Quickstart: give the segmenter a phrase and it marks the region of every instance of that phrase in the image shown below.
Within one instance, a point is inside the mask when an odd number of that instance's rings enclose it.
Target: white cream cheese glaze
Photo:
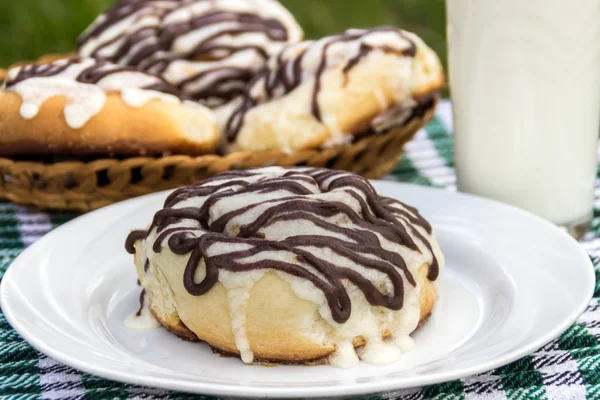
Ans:
[[[275,0],[219,0],[143,1],[121,0],[93,23],[80,37],[78,44],[80,55],[97,57],[124,65],[131,65],[160,75],[191,97],[212,107],[228,102],[240,94],[244,86],[264,64],[268,56],[280,50],[286,44],[302,40],[302,30],[288,11]]]
[[[141,305],[139,310],[133,312],[127,316],[124,322],[124,326],[128,329],[141,331],[146,330],[158,329],[161,325],[156,319],[152,313],[149,306],[149,300],[144,291],[141,296]]]
[[[354,174],[326,169],[270,167],[256,170],[228,172],[175,192],[165,201],[165,208],[157,213],[149,230],[131,232],[127,242],[127,250],[148,261],[152,267],[166,271],[169,266],[157,261],[165,251],[172,257],[185,257],[187,265],[181,278],[188,296],[203,296],[218,280],[227,292],[230,316],[235,343],[244,362],[252,362],[254,357],[246,330],[246,306],[251,290],[266,272],[272,272],[289,284],[295,296],[318,305],[319,320],[314,335],[336,345],[336,352],[328,359],[331,365],[345,367],[355,365],[359,359],[372,364],[387,364],[393,362],[412,347],[410,335],[417,327],[420,317],[421,284],[417,278],[420,267],[429,265],[428,278],[434,285],[445,262],[430,226],[414,208],[391,199],[380,198],[366,180]],[[351,341],[358,336],[366,338],[366,346],[356,351]],[[383,326],[390,327],[391,338],[384,340]]]
[[[351,29],[341,34],[329,36],[315,41],[306,41],[288,45],[269,59],[264,69],[251,81],[233,110],[229,112],[229,117],[223,125],[227,142],[234,142],[238,133],[243,127],[245,114],[254,107],[280,98],[306,84],[313,84],[311,104],[298,104],[299,109],[308,111],[318,120],[328,127],[333,136],[324,144],[324,148],[352,139],[339,128],[335,115],[324,115],[319,105],[322,82],[326,73],[333,68],[342,68],[344,79],[348,79],[353,68],[367,59],[371,54],[382,53],[396,57],[399,61],[396,74],[397,78],[393,83],[395,96],[392,102],[385,98],[375,83],[372,88],[384,113],[373,126],[373,130],[382,129],[402,122],[410,113],[411,107],[415,104],[411,96],[413,85],[416,81],[413,77],[413,68],[417,51],[417,38],[412,34],[393,27],[381,27],[370,29]],[[386,113],[390,109],[399,106],[408,111],[404,113]]]
[[[64,96],[66,100],[64,115],[67,125],[74,129],[79,129],[102,110],[107,98],[107,93],[119,92],[123,101],[131,107],[139,108],[153,100],[169,102],[181,102],[178,91],[159,77],[127,67],[123,67],[89,58],[74,58],[60,60],[47,64],[33,64],[11,69],[2,90],[18,94],[22,100],[20,111],[22,117],[26,119],[35,118],[44,102],[54,96]]]

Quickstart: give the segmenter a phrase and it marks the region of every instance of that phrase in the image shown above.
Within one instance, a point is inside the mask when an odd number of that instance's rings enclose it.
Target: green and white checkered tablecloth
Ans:
[[[595,296],[583,316],[559,338],[533,354],[504,367],[482,374],[438,385],[411,389],[370,397],[374,399],[448,399],[453,398],[476,399],[519,399],[534,398],[565,399],[600,398],[600,285],[597,284]],[[39,353],[21,339],[0,313],[0,399],[94,399],[105,398],[176,399],[201,398],[196,396],[106,381],[62,365]],[[442,102],[436,116],[406,148],[406,155],[388,179],[425,185],[443,186],[451,190],[455,189],[451,127],[451,111],[449,102]],[[13,259],[26,247],[55,227],[76,216],[69,213],[46,213],[0,201],[0,278]],[[600,179],[596,191],[597,199],[592,232],[581,242],[595,264],[599,282],[600,264]]]

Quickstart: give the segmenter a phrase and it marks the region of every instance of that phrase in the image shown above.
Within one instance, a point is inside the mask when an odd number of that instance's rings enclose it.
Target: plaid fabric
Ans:
[[[458,398],[465,399],[565,399],[600,398],[600,285],[597,285],[596,295],[583,315],[562,336],[531,355],[493,371],[438,385],[411,389],[372,397],[369,399],[405,399],[409,400]],[[0,312],[0,399],[50,399],[111,398],[176,399],[199,398],[195,396],[111,382],[83,373],[60,364],[34,350],[13,331]],[[451,111],[449,102],[442,102],[436,116],[426,128],[419,132],[415,140],[406,146],[406,155],[394,171],[387,179],[455,189],[451,128]],[[44,213],[9,203],[0,203],[0,278],[13,259],[25,248],[53,228],[76,216],[69,213]],[[600,185],[599,181],[593,230],[582,242],[597,268],[597,281],[600,270]]]

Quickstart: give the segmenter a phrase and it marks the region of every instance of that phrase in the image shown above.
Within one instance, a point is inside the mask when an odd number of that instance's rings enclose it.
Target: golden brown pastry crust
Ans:
[[[280,97],[250,108],[245,114],[243,122],[233,142],[224,141],[222,145],[226,152],[238,151],[299,150],[318,148],[330,144],[347,141],[369,130],[374,119],[390,110],[401,109],[409,113],[411,109],[418,106],[416,99],[438,94],[445,82],[442,66],[437,56],[422,40],[415,35],[405,32],[415,45],[416,51],[414,58],[403,58],[396,55],[374,51],[363,59],[348,72],[344,71],[346,64],[341,64],[326,71],[320,79],[320,89],[318,93],[318,105],[321,115],[320,122],[311,111],[315,83],[311,80],[303,83],[292,91]],[[220,125],[227,123],[227,119],[220,116]],[[227,115],[230,110],[218,111],[218,114]],[[435,101],[430,105],[435,108]]]
[[[21,97],[15,93],[0,90],[0,155],[31,154],[48,154],[79,155],[83,154],[130,155],[144,155],[170,153],[191,154],[200,154],[215,151],[218,141],[218,133],[213,117],[203,110],[199,111],[194,107],[179,103],[164,102],[158,99],[151,100],[140,108],[131,107],[122,100],[119,93],[108,93],[106,101],[100,113],[92,117],[82,128],[74,129],[68,126],[62,114],[67,99],[63,96],[55,96],[42,103],[39,112],[33,119],[27,120],[22,117],[19,110],[22,103]]]
[[[335,346],[316,342],[302,333],[304,322],[318,312],[315,304],[299,298],[294,294],[288,284],[273,273],[267,273],[253,288],[248,302],[247,319],[248,338],[255,356],[255,362],[265,362],[314,364],[335,352]],[[194,341],[202,340],[210,344],[214,351],[223,355],[240,357],[232,334],[229,309],[226,291],[218,282],[213,289],[206,294],[192,299],[197,314],[186,318],[190,323],[191,330],[181,320],[176,313],[166,314],[162,303],[171,301],[151,293],[151,309],[153,314],[164,327],[182,339]],[[419,269],[418,281],[422,288],[419,299],[420,313],[419,327],[424,323],[431,314],[437,297],[436,283],[427,280],[428,265],[424,264]],[[354,348],[366,344],[365,338],[359,335],[353,339]],[[383,338],[389,337],[391,333],[384,330]]]

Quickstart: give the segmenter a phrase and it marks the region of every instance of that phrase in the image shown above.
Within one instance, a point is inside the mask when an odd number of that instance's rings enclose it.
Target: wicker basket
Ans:
[[[0,198],[10,200],[16,203],[48,209],[87,211],[133,197],[190,184],[228,170],[253,168],[273,165],[286,166],[303,165],[348,170],[369,178],[378,178],[390,172],[400,159],[404,144],[413,138],[416,132],[430,120],[435,110],[435,102],[423,114],[411,119],[408,123],[379,134],[367,136],[355,142],[316,150],[297,151],[292,153],[278,152],[238,152],[223,156],[212,154],[193,157],[184,155],[174,155],[159,157],[134,157],[123,159],[99,159],[91,161],[65,161],[52,163],[14,160],[0,157]],[[46,56],[45,60],[59,58],[55,56]],[[0,80],[5,75],[5,71],[0,71]]]

